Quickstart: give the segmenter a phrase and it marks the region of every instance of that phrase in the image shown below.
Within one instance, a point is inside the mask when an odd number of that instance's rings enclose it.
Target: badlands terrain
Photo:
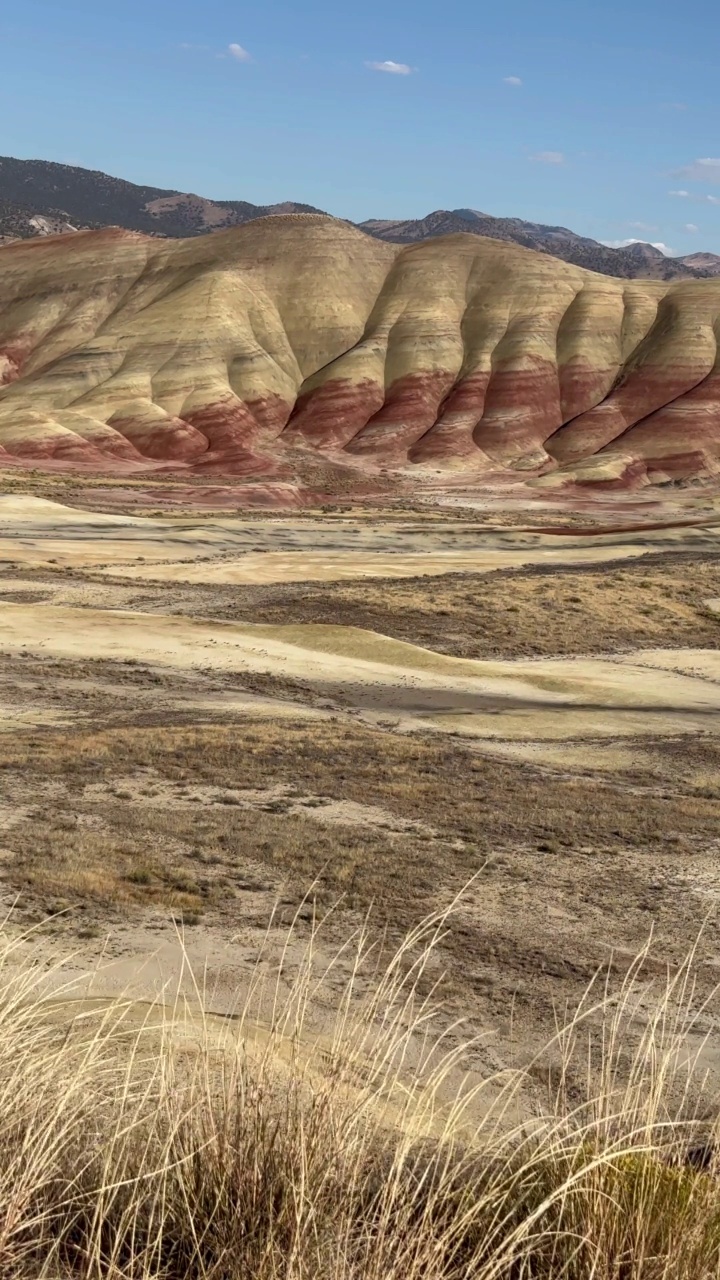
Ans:
[[[251,486],[284,484],[285,503],[319,503],[323,498],[445,491],[485,483],[506,486],[523,477],[532,489],[628,489],[699,482],[717,477],[720,452],[720,384],[717,335],[720,324],[720,279],[624,280],[599,275],[507,242],[462,233],[403,246],[371,238],[347,224],[316,214],[274,215],[207,236],[171,241],[115,229],[20,241],[0,249],[0,461],[6,465],[113,471],[125,475],[178,472],[192,477],[233,476]]]
[[[188,960],[201,979],[205,1009],[222,1016],[233,1011],[263,948],[290,982],[318,917],[331,911],[314,946],[331,957],[366,916],[391,947],[432,911],[454,907],[434,960],[446,1014],[481,1036],[462,1064],[478,1077],[530,1060],[602,965],[618,980],[653,932],[648,974],[674,973],[702,930],[697,956],[699,992],[706,995],[717,982],[720,806],[720,510],[710,490],[595,498],[592,513],[569,518],[560,504],[516,489],[462,506],[351,503],[335,510],[259,511],[237,505],[244,486],[31,473],[7,469],[0,506],[0,847],[3,898],[13,931],[31,930],[33,955],[65,956],[63,990],[82,1002],[123,993],[141,1002],[186,984]],[[704,1068],[718,1075],[713,1013],[708,1008],[695,1033]]]
[[[201,974],[203,1008],[222,1018],[234,1010],[263,946],[288,982],[319,916],[331,912],[314,946],[329,961],[364,919],[390,949],[431,912],[453,908],[434,959],[448,1021],[462,1016],[481,1037],[462,1065],[480,1075],[531,1059],[603,964],[619,979],[653,932],[650,973],[674,973],[698,937],[698,991],[708,994],[718,977],[720,509],[720,280],[616,280],[506,242],[462,234],[399,246],[318,214],[277,215],[190,240],[164,240],[116,228],[22,241],[0,249],[0,870],[10,932],[30,929],[29,955],[63,955],[76,999],[159,998]],[[720,1069],[708,1010],[695,1047],[712,1074]]]

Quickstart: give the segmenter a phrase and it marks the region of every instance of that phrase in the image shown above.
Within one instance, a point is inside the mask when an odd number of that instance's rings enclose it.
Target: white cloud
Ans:
[[[720,158],[701,158],[677,170],[677,175],[696,181],[716,183],[720,183]]]
[[[668,193],[670,196],[688,199],[694,202],[707,203],[714,205],[720,205],[720,197],[708,194],[693,194],[684,190],[673,190]]]
[[[563,165],[565,162],[565,157],[563,153],[558,151],[542,151],[532,155],[530,158],[532,161],[550,165]]]
[[[241,62],[246,62],[250,61],[250,54],[239,43],[231,43],[228,47],[229,54],[235,59]]]
[[[628,238],[623,240],[601,241],[605,246],[618,249],[628,247],[634,244],[643,243],[649,243],[636,238]],[[651,246],[661,252],[666,256],[673,256],[674,252],[669,246],[662,242],[651,242]]]
[[[398,75],[406,76],[411,74],[413,69],[409,65],[389,60],[383,61],[369,61],[364,64],[369,69],[375,71]]]
[[[659,229],[657,226],[640,221],[628,221],[627,226],[641,231],[650,232],[656,231]]]
[[[699,233],[699,227],[695,224],[691,223],[684,224],[684,230],[690,233]]]
[[[517,76],[511,75],[504,78],[503,82],[509,86],[518,87],[522,86],[523,82],[521,78]]]

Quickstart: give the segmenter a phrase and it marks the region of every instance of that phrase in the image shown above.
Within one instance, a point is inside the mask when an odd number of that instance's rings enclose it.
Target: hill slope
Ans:
[[[271,206],[258,206],[244,201],[213,201],[191,194],[148,186],[141,186],[95,171],[38,160],[22,160],[0,156],[0,236],[28,237],[38,233],[31,221],[33,215],[61,218],[81,229],[115,226],[151,234],[181,237],[242,223],[271,213],[316,212],[311,206],[290,203]]]
[[[0,157],[0,242],[63,231],[114,226],[158,236],[185,237],[236,225],[270,214],[321,212],[311,206],[290,202],[263,207],[242,201],[219,201],[192,194],[130,183],[97,171],[42,161]],[[625,278],[700,278],[720,275],[720,256],[702,252],[682,258],[668,258],[650,244],[638,243],[617,250],[566,229],[510,218],[499,218],[470,209],[431,212],[426,218],[411,220],[370,220],[357,225],[375,238],[403,244],[461,232],[501,239],[544,252],[587,269]]]
[[[376,474],[379,468],[407,468],[419,479],[440,467],[478,474],[513,469],[551,484],[574,478],[627,485],[694,479],[720,472],[720,281],[624,281],[596,275],[512,244],[466,234],[401,247],[373,239],[345,224],[317,215],[287,215],[253,221],[242,227],[177,242],[114,230],[18,242],[0,250],[0,441],[6,462],[15,459],[99,469],[168,468],[290,478],[312,465],[318,475],[342,466]]]

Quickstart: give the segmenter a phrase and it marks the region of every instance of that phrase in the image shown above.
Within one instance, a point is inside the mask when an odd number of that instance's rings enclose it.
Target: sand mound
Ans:
[[[10,495],[0,495],[0,520],[9,519],[16,521],[30,520],[34,521],[48,518],[55,522],[61,521],[65,518],[72,518],[74,523],[81,519],[84,513],[78,512],[60,503],[28,495]],[[94,522],[108,517],[91,516]]]
[[[133,660],[181,671],[213,671],[261,673],[308,685],[319,691],[342,696],[344,702],[380,716],[392,715],[406,723],[484,737],[557,738],[664,732],[693,729],[714,730],[720,708],[720,665],[715,654],[703,661],[697,651],[651,651],[625,659],[602,658],[483,661],[455,658],[364,629],[326,624],[271,625],[243,624],[202,618],[83,607],[1,603],[0,608],[0,652],[26,652],[60,659]]]

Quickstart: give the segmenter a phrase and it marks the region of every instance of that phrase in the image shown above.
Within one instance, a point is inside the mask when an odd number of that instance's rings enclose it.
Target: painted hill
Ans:
[[[0,157],[0,242],[73,230],[117,226],[155,236],[187,237],[237,225],[271,214],[322,212],[312,206],[290,202],[261,207],[246,201],[217,201],[193,194],[134,184],[97,171],[43,161]],[[624,278],[700,278],[720,275],[720,255],[701,253],[670,259],[651,245],[640,242],[618,250],[563,228],[509,218],[498,218],[470,209],[438,210],[419,220],[369,220],[357,225],[373,237],[404,245],[449,234],[468,233],[504,240],[543,252],[587,269]]]
[[[0,439],[2,461],[123,471],[163,468],[271,477],[317,476],[401,469],[419,482],[441,469],[472,476],[514,470],[544,485],[576,480],[625,485],[692,481],[720,474],[720,280],[626,281],[593,274],[513,244],[466,234],[401,246],[370,238],[348,225],[320,215],[279,215],[211,235],[182,240],[163,240],[115,229],[21,241],[0,250]]]

